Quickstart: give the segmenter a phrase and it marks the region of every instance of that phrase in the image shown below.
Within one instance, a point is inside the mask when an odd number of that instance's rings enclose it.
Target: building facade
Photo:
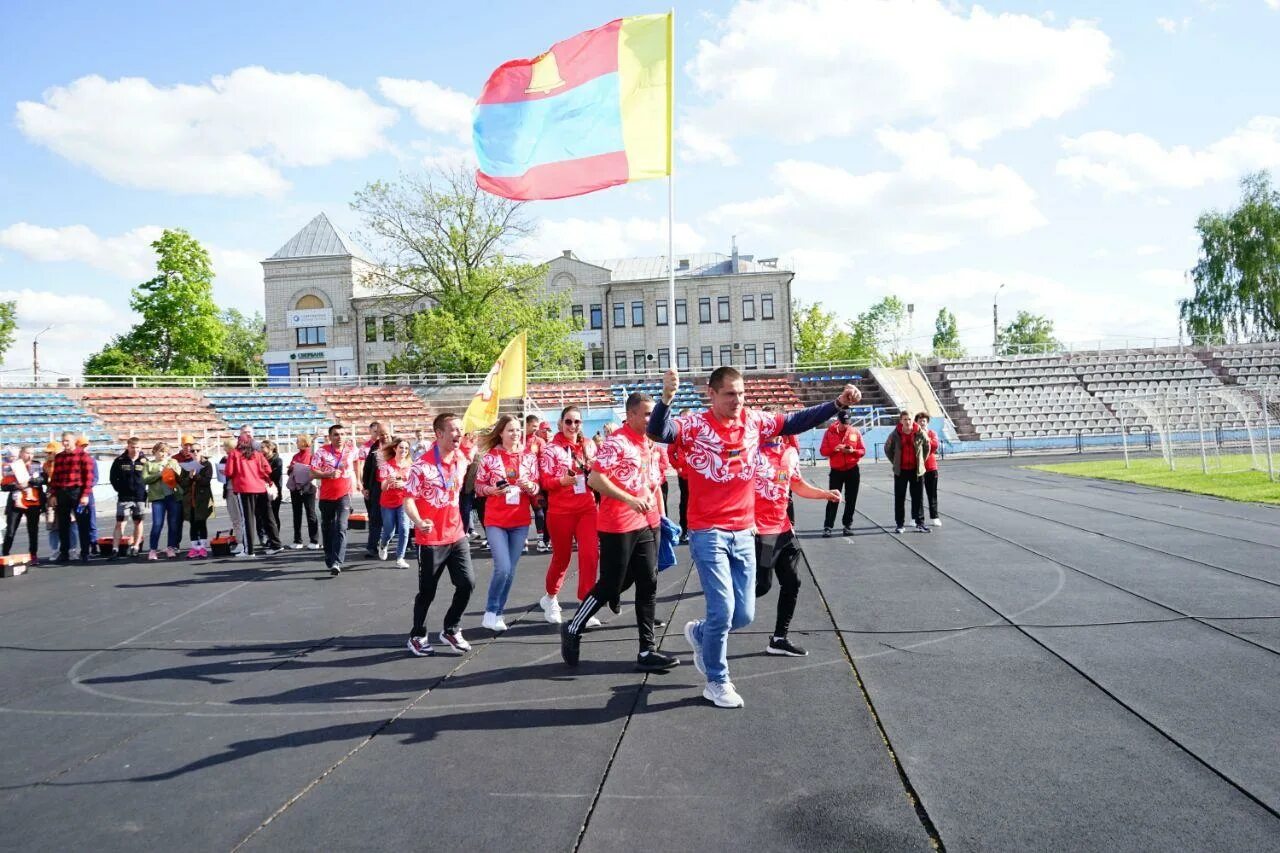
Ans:
[[[775,370],[793,362],[791,286],[795,273],[778,268],[776,260],[740,256],[735,249],[732,254],[700,254],[676,256],[675,302],[669,300],[666,257],[583,262],[570,250],[546,264],[546,286],[550,292],[566,294],[573,318],[580,320],[585,370],[594,375],[655,374],[673,365],[683,370],[704,371],[725,364],[749,370]],[[264,358],[269,376],[281,384],[340,382],[362,376],[377,378],[385,375],[387,362],[404,350],[407,318],[429,303],[376,292],[365,283],[377,267],[362,249],[321,213],[263,263],[268,351]],[[676,340],[673,352],[669,338],[674,327]]]

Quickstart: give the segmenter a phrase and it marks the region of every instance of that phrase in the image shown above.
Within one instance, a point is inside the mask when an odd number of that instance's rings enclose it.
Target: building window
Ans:
[[[377,362],[371,362],[367,364],[366,375],[371,378],[377,378],[381,376],[382,372],[382,365]]]
[[[584,318],[584,313],[583,306],[575,304],[571,308],[571,317],[575,329],[579,329],[583,328]]]
[[[774,299],[773,294],[766,293],[761,295],[761,318],[764,320],[774,320]]]
[[[665,299],[656,301],[655,314],[655,322],[657,326],[666,326],[669,324],[668,307],[668,303]]]
[[[670,352],[669,348],[659,348],[657,355],[657,365],[659,370],[666,370],[670,368]]]
[[[742,297],[742,317],[744,321],[752,321],[756,319],[755,314],[755,299],[754,295],[747,295]]]
[[[615,371],[620,374],[625,374],[627,371],[627,360],[625,351],[615,351]]]
[[[689,349],[686,347],[679,347],[677,350],[677,368],[683,370],[689,369]]]
[[[764,368],[777,368],[776,346],[770,342],[763,345]]]
[[[365,317],[365,342],[372,343],[377,341],[377,317]]]
[[[594,330],[602,329],[603,325],[603,313],[601,304],[590,304],[590,328]]]
[[[637,372],[642,372],[645,370],[646,362],[646,355],[645,350],[639,349],[633,351],[633,369]]]
[[[321,346],[326,344],[327,331],[326,327],[305,327],[296,329],[296,340],[298,346]]]
[[[312,294],[306,294],[299,298],[294,308],[301,310],[310,309],[324,309],[324,303],[320,298]]]
[[[718,322],[730,322],[731,318],[730,309],[730,298],[727,296],[722,296],[717,298],[718,318]]]
[[[701,349],[701,366],[705,368],[711,368],[714,366],[713,361],[713,348],[709,346],[703,346]]]
[[[733,361],[732,354],[733,350],[731,345],[726,344],[720,346],[720,366],[727,366],[732,365]]]
[[[747,368],[758,368],[757,353],[757,346],[754,344],[747,344],[743,346],[744,360],[744,366]]]
[[[383,341],[395,341],[396,337],[396,318],[392,317],[383,317]]]
[[[613,328],[623,328],[626,324],[626,308],[624,303],[616,303],[613,307]]]
[[[644,326],[644,303],[641,301],[635,301],[631,303],[631,320],[632,326]]]
[[[678,325],[687,325],[688,321],[687,314],[687,299],[675,299],[675,323]]]
[[[709,297],[699,297],[699,315],[700,323],[707,324],[711,322],[711,303]]]
[[[604,354],[602,350],[593,350],[591,353],[591,369],[593,373],[600,374],[605,370],[604,358]]]

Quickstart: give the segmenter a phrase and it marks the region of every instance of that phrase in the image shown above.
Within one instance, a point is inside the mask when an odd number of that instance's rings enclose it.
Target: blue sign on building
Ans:
[[[284,363],[266,364],[268,380],[267,383],[269,387],[288,387],[291,374],[291,368],[289,363]]]

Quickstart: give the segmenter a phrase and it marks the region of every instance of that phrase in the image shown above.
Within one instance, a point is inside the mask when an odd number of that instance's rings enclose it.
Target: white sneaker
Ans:
[[[736,691],[732,682],[708,682],[703,692],[703,697],[720,708],[740,708],[744,706],[744,702],[742,698]]]
[[[403,558],[396,559],[395,565],[397,568],[404,569],[408,569],[412,566]]]
[[[700,623],[697,621],[691,621],[686,623],[684,630],[684,637],[691,648],[693,653],[693,662],[698,672],[704,675],[706,674],[705,665],[702,648],[700,644],[695,639],[693,633],[695,627]]]
[[[536,547],[537,553],[549,553],[551,550],[550,546],[541,540],[538,540]]]
[[[562,611],[557,598],[549,595],[545,595],[541,598],[539,603],[544,613],[544,617],[547,622],[553,624],[562,624]]]
[[[942,519],[936,517],[930,520],[933,527],[942,527]]]
[[[388,558],[388,546],[384,545],[379,545],[377,553],[378,553],[378,559],[384,561]]]
[[[584,625],[584,629],[602,627],[602,622],[595,616],[591,616]]]
[[[497,613],[485,611],[482,621],[482,627],[498,633],[505,632],[509,628]]]
[[[299,542],[292,545],[292,550],[301,550],[305,547],[304,544]]]
[[[240,550],[235,555],[236,558],[245,559],[250,558],[254,555],[246,551]]]
[[[472,647],[470,643],[465,640],[461,630],[458,630],[453,633],[442,632],[438,635],[441,642],[450,646],[455,650],[461,653],[465,653],[471,651]]]
[[[306,546],[308,550],[320,550],[322,546],[318,543],[311,543]]]
[[[408,640],[406,646],[409,651],[416,656],[433,656],[434,652],[427,637],[417,637],[411,636]]]

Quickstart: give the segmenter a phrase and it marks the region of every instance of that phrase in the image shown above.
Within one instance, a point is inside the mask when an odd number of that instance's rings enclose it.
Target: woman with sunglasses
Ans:
[[[379,500],[382,522],[378,552],[379,560],[387,559],[389,545],[393,532],[396,538],[397,557],[395,565],[403,570],[411,567],[405,558],[407,544],[407,518],[403,508],[406,496],[406,487],[409,471],[413,464],[411,446],[406,439],[396,436],[388,440],[381,449],[382,459],[378,468],[378,476],[381,487]]]
[[[540,458],[541,485],[548,499],[547,526],[551,541],[552,555],[546,578],[546,593],[540,601],[547,623],[561,624],[562,617],[558,594],[565,580],[576,540],[578,551],[578,573],[577,596],[580,603],[596,584],[598,564],[597,506],[593,492],[587,485],[587,477],[596,454],[596,445],[582,434],[582,414],[576,406],[568,406],[561,413],[558,431],[542,451]]]
[[[512,584],[517,564],[524,551],[531,518],[532,498],[539,490],[536,458],[524,451],[521,441],[522,432],[519,420],[509,415],[502,415],[480,446],[485,450],[476,479],[476,493],[485,498],[484,524],[494,566],[482,626],[498,633],[508,630],[502,615]]]

